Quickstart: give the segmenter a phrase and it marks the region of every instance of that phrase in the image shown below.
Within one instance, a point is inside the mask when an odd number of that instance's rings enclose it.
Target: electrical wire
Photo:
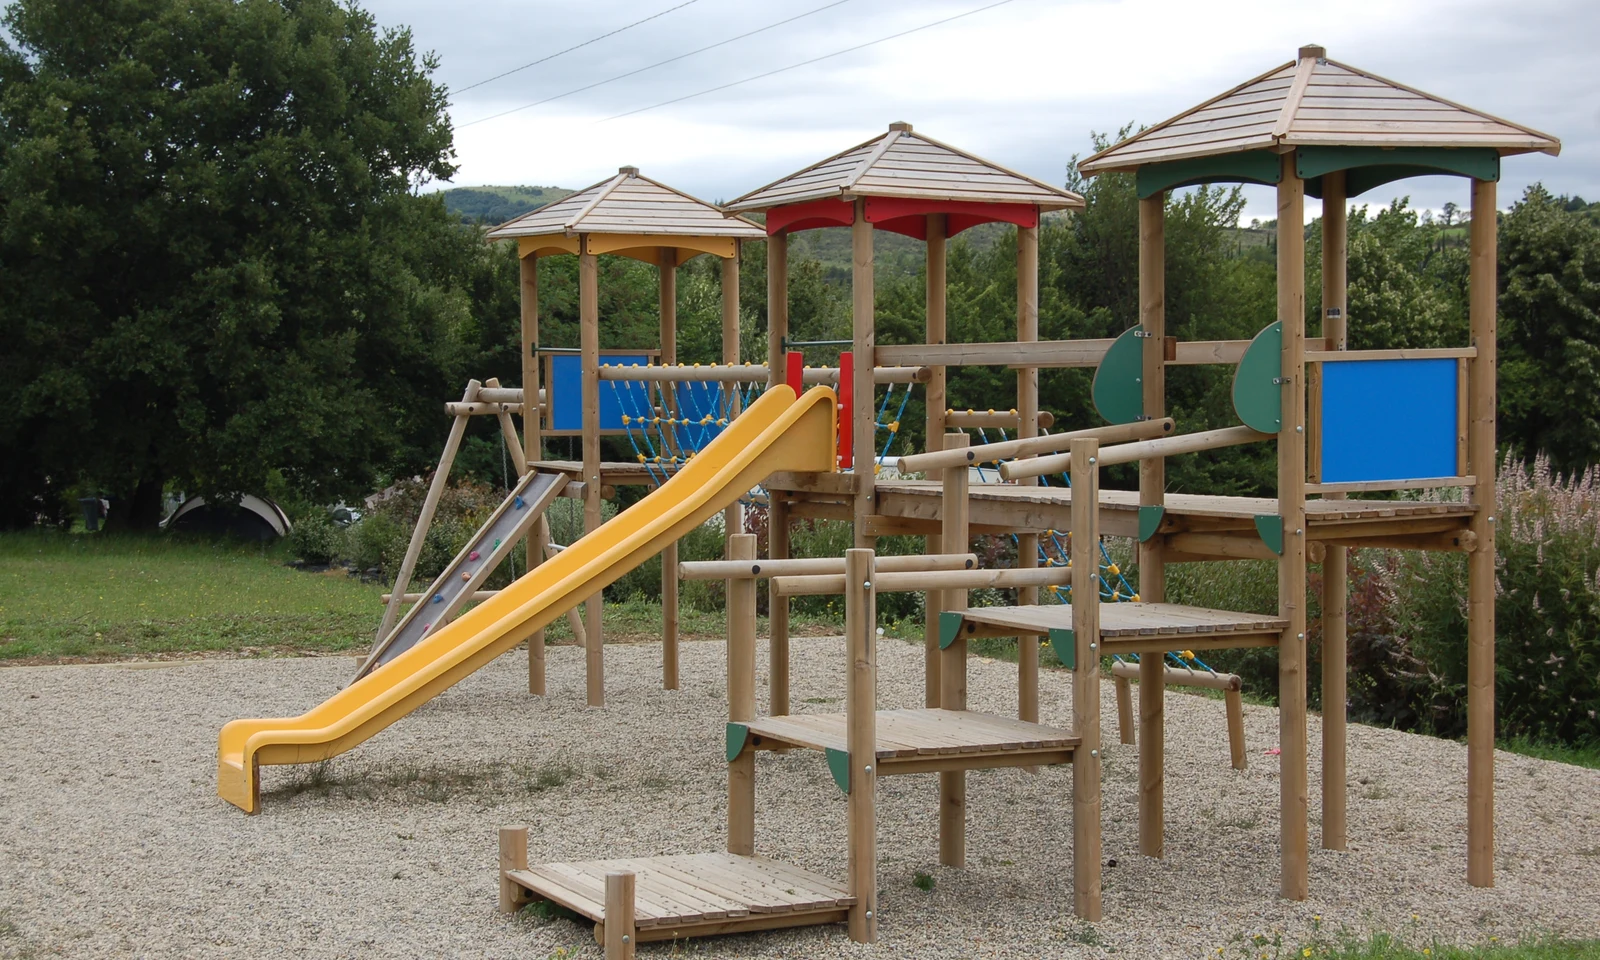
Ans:
[[[583,92],[724,46],[813,15],[846,3],[851,0],[835,0],[822,6],[721,41],[624,73],[539,100],[458,125],[458,129],[486,122]]]
[[[961,19],[1010,3],[1015,0],[998,0],[991,3],[958,14],[793,64],[644,107],[611,116],[596,122],[604,123],[646,112],[706,95],[810,65]]]
[[[457,94],[471,90],[564,55],[653,20],[699,1],[700,0],[682,0],[684,1],[649,16],[536,60],[451,92]]]

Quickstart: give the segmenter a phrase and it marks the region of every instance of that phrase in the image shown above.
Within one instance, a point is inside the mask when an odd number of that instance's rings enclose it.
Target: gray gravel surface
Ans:
[[[263,815],[247,818],[213,794],[216,730],[235,716],[296,715],[339,687],[352,669],[344,657],[0,669],[0,957],[599,957],[589,931],[563,919],[546,923],[496,914],[496,827],[526,822],[535,860],[636,856],[720,849],[725,818],[723,645],[686,644],[681,692],[660,691],[658,646],[608,647],[608,708],[584,707],[581,650],[549,650],[550,698],[528,697],[521,654],[507,656],[349,754],[316,768],[266,768]],[[1350,743],[1351,851],[1313,853],[1311,900],[1296,904],[1277,900],[1275,711],[1247,706],[1250,770],[1230,770],[1220,702],[1184,694],[1169,695],[1168,838],[1164,861],[1137,855],[1134,748],[1115,745],[1112,685],[1103,688],[1108,737],[1105,809],[1105,921],[1090,928],[1071,917],[1070,769],[969,773],[969,867],[958,871],[937,866],[936,777],[908,775],[879,782],[881,944],[873,948],[848,943],[841,926],[697,941],[677,953],[729,957],[909,957],[1194,956],[1241,955],[1240,937],[1388,930],[1420,942],[1505,940],[1541,933],[1600,935],[1600,773],[1502,753],[1497,757],[1498,887],[1483,891],[1465,885],[1465,747],[1454,742],[1354,726]],[[818,757],[801,753],[758,759],[758,850],[842,878],[846,805]],[[798,710],[840,710],[845,662],[839,639],[796,639],[794,699]],[[921,703],[921,646],[883,642],[879,702],[886,707]],[[1014,710],[1014,666],[973,659],[972,706],[1002,712]],[[1041,682],[1046,722],[1068,722],[1071,677],[1048,672]],[[1313,843],[1318,835],[1317,769],[1312,770]],[[644,958],[678,955],[662,944],[640,950]],[[932,875],[931,892],[913,885],[918,871]]]

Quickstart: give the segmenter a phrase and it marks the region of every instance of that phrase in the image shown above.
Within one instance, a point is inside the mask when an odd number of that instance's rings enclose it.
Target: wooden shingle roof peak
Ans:
[[[1084,201],[1077,194],[1035,179],[915,132],[910,123],[892,123],[887,132],[750,192],[727,204],[729,212],[760,211],[807,201],[864,197],[891,197],[935,201],[1028,204],[1044,210],[1081,209]]]
[[[616,175],[505,222],[488,233],[490,239],[551,236],[574,236],[585,233],[673,237],[730,237],[738,239],[763,239],[766,232],[757,224],[743,217],[728,217],[721,208],[642,175],[637,167],[623,166]]]
[[[1493,148],[1503,156],[1530,152],[1559,153],[1560,141],[1549,135],[1327,58],[1324,47],[1310,45],[1300,48],[1297,57],[1165,121],[1080,161],[1078,170],[1085,175],[1130,170],[1154,163],[1262,149],[1284,151],[1297,146]]]

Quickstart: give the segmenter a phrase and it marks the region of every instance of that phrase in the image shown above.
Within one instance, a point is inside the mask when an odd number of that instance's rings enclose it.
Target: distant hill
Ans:
[[[453,188],[441,191],[447,209],[461,219],[464,223],[497,225],[536,208],[570,195],[574,191],[560,187],[518,186],[481,186]]]

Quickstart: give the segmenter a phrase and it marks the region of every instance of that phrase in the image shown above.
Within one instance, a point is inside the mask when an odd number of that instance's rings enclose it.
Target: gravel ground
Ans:
[[[686,644],[681,692],[659,691],[658,647],[608,647],[608,709],[584,708],[581,650],[549,650],[551,698],[528,698],[522,656],[509,655],[354,751],[320,768],[265,768],[264,814],[247,818],[214,796],[215,733],[228,718],[297,714],[340,686],[352,668],[345,657],[0,669],[0,957],[600,957],[589,931],[563,919],[547,923],[496,914],[496,827],[527,822],[534,859],[621,857],[720,849],[725,818],[723,645]],[[910,775],[879,782],[881,941],[876,949],[850,944],[840,926],[696,941],[687,952],[720,957],[1009,957],[1238,955],[1238,937],[1281,930],[1288,941],[1331,931],[1391,930],[1422,940],[1478,942],[1544,933],[1594,937],[1600,930],[1600,773],[1502,753],[1498,756],[1498,887],[1481,891],[1465,885],[1465,747],[1453,742],[1354,726],[1350,748],[1352,850],[1312,855],[1312,899],[1296,905],[1277,900],[1275,736],[1275,711],[1246,706],[1251,770],[1229,769],[1220,701],[1169,695],[1168,842],[1164,861],[1136,854],[1134,749],[1109,746],[1105,796],[1105,921],[1089,929],[1071,917],[1070,769],[969,774],[969,868],[937,867],[935,777]],[[845,804],[816,756],[761,754],[758,763],[758,850],[842,877]],[[838,710],[845,659],[838,639],[796,639],[794,702],[805,710]],[[911,706],[921,701],[921,647],[889,641],[881,649],[880,704]],[[1014,710],[1014,667],[975,659],[970,676],[974,708]],[[1046,722],[1067,723],[1071,678],[1050,672],[1042,680]],[[1102,714],[1114,725],[1112,685],[1106,684]],[[641,957],[677,956],[670,945],[655,945]],[[933,875],[931,892],[912,885],[919,870]]]

